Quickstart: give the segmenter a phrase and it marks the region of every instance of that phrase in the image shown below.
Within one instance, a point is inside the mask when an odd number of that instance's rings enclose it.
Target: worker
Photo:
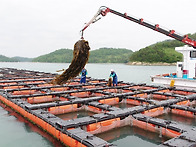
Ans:
[[[80,74],[81,76],[80,84],[81,83],[86,83],[86,79],[87,71],[85,68],[83,68]]]
[[[118,84],[117,79],[117,74],[113,71],[115,70],[111,69],[111,73],[109,77],[114,79],[112,80],[113,86],[117,86],[117,82]]]

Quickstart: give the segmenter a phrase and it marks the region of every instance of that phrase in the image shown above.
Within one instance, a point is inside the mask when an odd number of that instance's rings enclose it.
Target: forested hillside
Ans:
[[[132,53],[132,51],[127,49],[123,49],[105,48],[100,48],[102,49],[94,50],[90,51],[89,63],[125,63],[129,61],[129,58]],[[73,54],[73,50],[69,49],[60,49],[48,54],[40,56],[34,59],[33,58],[33,62],[51,62],[66,63],[70,63],[72,60]]]
[[[165,41],[159,42],[149,46],[141,49],[138,51],[134,52],[131,50],[119,48],[102,48],[95,50],[90,50],[89,64],[90,63],[119,63],[136,62],[157,63],[157,62],[174,63],[178,61],[182,61],[182,54],[179,53],[175,51],[175,47],[177,47],[185,45],[185,44],[179,41],[175,40],[167,40]],[[14,57],[10,58],[2,55],[0,55],[0,62],[41,62],[62,63],[69,63],[72,61],[73,55],[73,50],[69,49],[60,49],[55,51],[48,54],[43,55],[33,59],[32,58],[18,57]],[[191,38],[196,40],[196,33],[192,35],[189,34],[190,38]]]
[[[32,61],[35,62],[43,62],[58,63],[68,63],[72,61],[73,54],[73,50],[69,49],[60,49],[58,50],[57,50],[48,54],[44,55],[38,57],[33,59]]]
[[[1,55],[0,55],[0,62],[20,62],[16,59],[14,59]]]
[[[175,51],[175,47],[177,47],[185,45],[185,44],[179,41],[175,40],[165,40],[167,41],[159,42],[157,43],[139,50],[139,51],[134,52],[130,58],[130,62],[145,62],[154,63],[159,62],[174,63],[178,61],[182,61],[182,54]],[[196,33],[192,35],[189,35],[191,38],[196,39]]]
[[[30,62],[34,59],[33,58],[29,58],[16,56],[11,58],[20,62]]]
[[[106,48],[99,48],[101,49],[91,51],[90,54],[89,63],[127,63],[129,60],[129,58],[133,52],[134,51],[126,49]]]

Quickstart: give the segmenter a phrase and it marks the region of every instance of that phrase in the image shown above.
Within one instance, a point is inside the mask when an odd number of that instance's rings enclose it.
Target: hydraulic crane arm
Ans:
[[[83,39],[83,33],[86,28],[92,23],[96,22],[98,20],[103,16],[107,16],[105,15],[109,12],[122,17],[129,20],[144,26],[161,33],[173,38],[182,42],[193,47],[194,48],[196,48],[196,41],[188,37],[188,35],[183,35],[185,36],[180,35],[173,30],[167,30],[160,27],[159,24],[151,24],[147,22],[145,22],[143,18],[138,19],[131,16],[128,16],[127,13],[122,14],[122,13],[116,11],[104,6],[102,6],[98,11],[94,17],[87,23],[81,31],[82,35],[81,39],[82,37]]]

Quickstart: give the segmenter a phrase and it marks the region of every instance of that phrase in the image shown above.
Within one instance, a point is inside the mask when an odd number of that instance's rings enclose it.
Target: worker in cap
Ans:
[[[109,77],[113,79],[112,84],[113,82],[113,86],[117,86],[117,82],[118,84],[117,79],[117,74],[113,71],[115,70],[111,69],[111,72]]]

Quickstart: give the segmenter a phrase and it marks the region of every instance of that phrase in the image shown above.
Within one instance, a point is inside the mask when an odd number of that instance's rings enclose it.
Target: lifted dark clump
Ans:
[[[54,84],[58,84],[60,85],[65,83],[69,80],[75,77],[79,74],[86,64],[88,62],[89,54],[90,47],[89,46],[88,41],[82,40],[80,40],[76,42],[74,46],[73,57],[72,61],[68,69],[65,70],[62,74],[57,76],[53,79],[51,83]]]

